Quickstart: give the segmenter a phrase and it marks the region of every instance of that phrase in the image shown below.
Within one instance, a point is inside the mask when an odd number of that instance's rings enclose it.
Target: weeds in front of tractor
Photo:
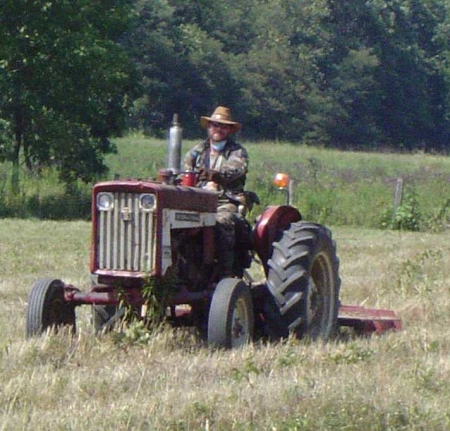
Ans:
[[[129,304],[127,297],[122,289],[118,288],[118,293],[119,301],[118,308],[124,310],[119,325],[117,325],[113,338],[117,344],[123,347],[130,347],[134,345],[144,345],[149,343],[156,333],[165,331],[165,319],[170,299],[175,291],[178,278],[176,272],[172,271],[168,271],[165,277],[158,278],[147,275],[144,280],[144,284],[142,290],[143,304],[139,309]]]
[[[178,280],[176,269],[170,268],[164,276],[159,278],[148,275],[144,281],[144,285],[142,289],[142,294],[144,302],[142,308],[142,315],[146,324],[159,326],[162,323],[165,317],[166,310],[169,306],[169,301],[175,292]]]

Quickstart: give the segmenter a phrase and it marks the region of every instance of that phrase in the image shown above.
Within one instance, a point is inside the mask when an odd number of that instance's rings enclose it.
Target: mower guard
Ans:
[[[402,321],[393,310],[367,308],[357,305],[341,305],[339,309],[338,318],[338,325],[342,327],[352,327],[357,332],[363,334],[370,334],[372,333],[381,334],[389,330],[393,330],[398,331],[402,330]]]

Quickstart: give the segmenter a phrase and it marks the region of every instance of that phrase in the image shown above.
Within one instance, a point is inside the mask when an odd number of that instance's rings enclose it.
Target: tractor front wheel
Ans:
[[[292,224],[273,245],[273,253],[271,258],[268,262],[267,286],[269,291],[265,305],[265,315],[267,327],[267,331],[272,338],[282,338],[293,332],[298,338],[327,339],[336,331],[339,300],[340,279],[339,274],[339,261],[336,255],[336,247],[329,230],[320,224],[300,221]]]
[[[254,321],[253,310],[253,306],[250,289],[246,283],[239,279],[231,278],[225,278],[218,283],[214,292],[209,313],[208,324],[208,332],[207,339],[210,346],[221,348],[233,348],[240,347],[250,342],[253,338],[253,327]]]
[[[75,309],[74,305],[67,303],[64,298],[64,285],[62,281],[53,279],[41,279],[35,282],[29,295],[26,311],[26,336],[30,337],[44,333],[47,329],[60,327],[65,325],[70,326],[75,332]]]

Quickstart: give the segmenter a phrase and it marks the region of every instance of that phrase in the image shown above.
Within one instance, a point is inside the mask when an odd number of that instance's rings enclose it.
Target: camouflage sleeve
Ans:
[[[195,164],[195,160],[193,158],[192,154],[192,150],[188,152],[187,152],[184,158],[184,169],[187,170],[191,170]]]
[[[222,173],[226,182],[232,182],[237,179],[247,174],[249,158],[246,150],[242,147],[231,152],[229,157],[226,162],[222,165],[221,169],[221,173]]]
[[[199,150],[199,146],[197,145],[187,152],[184,159],[184,169],[187,170],[195,169],[196,168],[197,158],[200,152]]]

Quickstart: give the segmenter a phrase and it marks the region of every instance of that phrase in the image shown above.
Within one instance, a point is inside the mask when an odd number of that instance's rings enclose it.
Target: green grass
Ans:
[[[348,152],[272,142],[244,143],[250,155],[250,170],[248,178],[247,188],[258,193],[262,204],[259,211],[267,205],[283,203],[285,198],[284,193],[279,192],[272,183],[275,172],[287,172],[295,182],[293,203],[301,210],[305,218],[327,224],[360,226],[376,228],[381,226],[384,213],[393,211],[394,195],[397,179],[401,177],[404,181],[404,194],[413,193],[417,196],[417,213],[421,216],[420,229],[440,229],[448,223],[447,207],[450,196],[450,161],[448,157],[423,154],[388,154]],[[159,168],[165,165],[166,142],[145,139],[137,137],[128,137],[118,141],[118,155],[108,157],[107,162],[111,169],[110,178],[114,175],[145,178],[155,176]],[[183,153],[193,146],[195,142],[183,142]]]
[[[250,172],[248,178],[247,188],[256,192],[261,198],[261,207],[250,217],[256,217],[266,205],[284,203],[285,195],[277,190],[272,181],[276,172],[288,172],[295,183],[293,202],[301,211],[305,218],[323,223],[342,226],[346,225],[376,228],[392,218],[394,195],[397,178],[403,177],[405,196],[413,194],[416,198],[413,210],[419,230],[444,230],[449,222],[448,208],[450,204],[448,189],[450,184],[450,161],[448,157],[419,153],[415,154],[371,153],[346,152],[284,143],[262,142],[258,143],[244,142],[250,155]],[[20,196],[12,197],[8,192],[9,168],[7,164],[0,164],[0,216],[33,217],[52,219],[86,219],[89,215],[90,185],[79,184],[73,193],[67,194],[62,186],[58,185],[55,173],[47,170],[41,177],[30,176],[23,170]],[[144,138],[138,134],[117,140],[118,153],[106,156],[106,163],[110,169],[109,174],[103,179],[124,178],[156,178],[159,169],[166,165],[166,141]],[[194,141],[183,142],[183,154],[194,145]],[[408,208],[399,217],[407,217]]]
[[[106,429],[129,430],[312,430],[450,430],[448,402],[450,395],[450,341],[447,333],[450,322],[450,246],[446,235],[373,230],[350,227],[332,227],[341,263],[342,302],[395,309],[403,319],[404,331],[370,338],[356,338],[346,331],[334,342],[309,344],[291,340],[278,344],[255,344],[236,351],[211,351],[190,331],[166,329],[146,337],[131,331],[119,338],[115,332],[96,339],[91,328],[87,305],[77,309],[78,334],[73,339],[66,333],[26,340],[24,336],[24,311],[28,293],[33,282],[40,277],[59,278],[84,290],[90,287],[88,272],[90,223],[83,221],[72,222],[5,219],[0,221],[0,264],[2,268],[0,328],[0,430],[102,430]]]

